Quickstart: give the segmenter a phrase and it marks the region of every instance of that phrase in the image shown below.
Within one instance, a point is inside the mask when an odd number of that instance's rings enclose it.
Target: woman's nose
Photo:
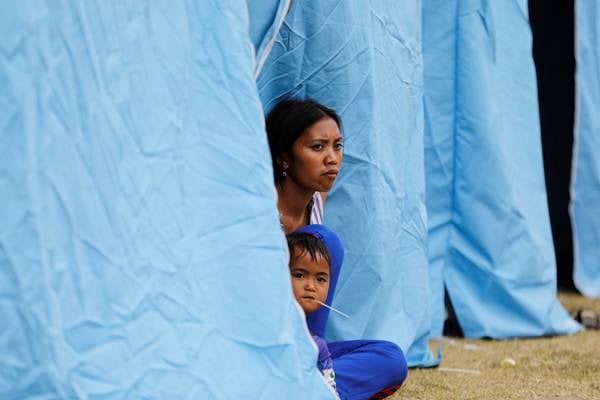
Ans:
[[[336,154],[335,150],[331,149],[329,149],[326,154],[325,159],[325,163],[329,165],[335,165],[339,163],[339,158],[338,154]]]

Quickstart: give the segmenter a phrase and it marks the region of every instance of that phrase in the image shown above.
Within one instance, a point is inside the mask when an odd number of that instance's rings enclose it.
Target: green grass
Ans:
[[[444,338],[440,341],[444,357],[440,369],[416,369],[410,370],[408,379],[402,389],[390,399],[575,399],[600,399],[600,330],[586,331],[570,336],[500,341]],[[594,301],[572,293],[559,293],[559,299],[568,311],[573,312],[581,308],[587,308],[600,312],[600,300]],[[501,361],[509,357],[516,362],[516,366],[502,366]],[[464,369],[472,372],[443,371],[446,369]],[[431,347],[437,349],[437,341]]]

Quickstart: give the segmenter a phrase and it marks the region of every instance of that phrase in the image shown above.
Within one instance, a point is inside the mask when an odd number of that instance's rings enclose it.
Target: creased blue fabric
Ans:
[[[445,285],[465,336],[502,338],[573,333],[581,329],[557,302],[555,261],[548,214],[541,152],[535,71],[531,51],[531,40],[526,1],[457,0],[451,1],[425,0],[423,4],[425,79],[425,132],[427,199],[429,222],[429,255],[431,264],[433,315],[432,336],[441,336],[444,316],[443,289]]]
[[[247,1],[250,22],[249,29],[250,37],[255,49],[256,64],[255,69],[255,76],[261,70],[265,60],[271,49],[276,36],[290,7],[291,0],[262,0],[260,1]]]
[[[571,210],[574,240],[574,283],[585,296],[600,298],[600,23],[600,5],[594,0],[578,0],[576,4],[577,56],[577,108],[574,151],[573,177],[571,183]]]
[[[427,227],[424,194],[421,28],[421,6],[419,2],[375,1],[340,1],[327,0],[316,2],[294,2],[257,83],[266,111],[286,96],[311,97],[336,110],[341,115],[345,140],[344,164],[336,184],[328,197],[324,222],[340,235],[345,245],[346,256],[333,305],[352,316],[351,320],[329,319],[327,340],[377,339],[393,341],[405,351],[410,365],[423,365],[433,360],[427,347],[430,319],[427,303],[429,294],[426,243]]]
[[[254,77],[254,57],[244,0],[214,2],[118,1],[86,2],[37,1],[3,2],[0,6],[0,194],[0,398],[31,399],[65,398],[114,399],[271,399],[283,396],[293,399],[332,399],[316,366],[316,352],[290,288],[284,237],[279,227],[263,115]]]

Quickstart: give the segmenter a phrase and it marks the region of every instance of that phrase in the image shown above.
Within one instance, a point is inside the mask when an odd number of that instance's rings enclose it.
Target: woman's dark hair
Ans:
[[[294,232],[287,235],[286,236],[287,241],[290,254],[290,257],[293,256],[295,250],[298,250],[299,255],[306,253],[308,253],[312,261],[317,261],[317,255],[319,255],[326,261],[329,266],[331,266],[331,261],[328,249],[324,243],[316,236],[310,233],[298,233]]]
[[[308,128],[315,123],[325,118],[329,118],[333,119],[341,130],[341,122],[339,117],[335,111],[311,99],[304,100],[296,99],[286,99],[277,104],[269,113],[266,120],[266,127],[273,166],[274,175],[276,184],[282,179],[282,167],[277,160],[285,153],[290,153],[293,144],[301,135]]]

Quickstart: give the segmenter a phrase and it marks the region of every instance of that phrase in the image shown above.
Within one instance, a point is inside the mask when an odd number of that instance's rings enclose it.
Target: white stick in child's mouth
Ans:
[[[339,310],[320,301],[315,299],[311,299],[312,301],[317,303],[345,317],[346,318],[350,318],[350,316]]]

